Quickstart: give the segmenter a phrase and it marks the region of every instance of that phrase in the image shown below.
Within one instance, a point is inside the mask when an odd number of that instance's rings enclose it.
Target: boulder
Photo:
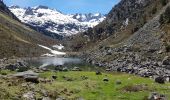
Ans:
[[[43,97],[43,99],[41,100],[52,100],[48,97]]]
[[[69,71],[67,67],[65,67],[61,70],[65,72]]]
[[[27,100],[35,100],[35,93],[31,91],[28,92],[24,94],[23,93],[23,98],[25,98]]]
[[[12,64],[5,66],[5,69],[12,70],[10,71],[15,71],[17,68],[17,66]]]
[[[105,70],[108,72],[112,71],[111,70],[111,68]]]
[[[82,70],[78,67],[75,67],[71,70],[74,71],[80,71]]]
[[[56,67],[55,65],[55,70],[58,71],[63,71],[63,66],[61,65],[57,65]]]
[[[15,77],[26,79],[24,80],[27,82],[39,83],[38,78],[39,78],[37,73],[36,73],[32,71],[24,71],[26,72],[22,72],[12,75]]]
[[[20,72],[27,71],[29,68],[25,62],[21,61],[17,62],[16,62],[12,64],[7,64],[9,65],[5,66],[5,69],[12,70],[10,71],[15,71],[16,70]]]
[[[116,83],[116,85],[119,85],[123,83],[119,80],[117,80]]]
[[[36,76],[25,76],[24,78],[26,82],[39,83],[38,77]]]
[[[148,100],[167,100],[165,95],[154,92],[153,93],[152,92],[148,98]]]
[[[101,75],[103,74],[99,71],[96,71],[96,75]]]
[[[170,76],[165,76],[164,79],[165,77],[165,81],[170,82]]]
[[[164,84],[165,82],[165,81],[164,77],[159,77],[155,78],[155,80],[156,83]]]
[[[54,75],[53,74],[52,79],[57,79],[57,77],[58,76]]]
[[[162,62],[162,65],[170,65],[170,57],[169,56],[167,56],[165,57],[164,58]]]
[[[104,78],[103,80],[104,82],[108,82],[110,80],[108,78]]]

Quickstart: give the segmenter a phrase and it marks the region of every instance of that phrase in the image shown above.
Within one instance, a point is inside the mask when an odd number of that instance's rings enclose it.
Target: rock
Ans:
[[[157,54],[161,54],[165,51],[161,50],[157,52],[159,53]]]
[[[43,97],[43,99],[41,100],[52,100],[48,97]]]
[[[123,83],[119,80],[117,80],[116,83],[116,85],[119,85]]]
[[[123,70],[121,68],[117,68],[117,72],[121,72]]]
[[[57,65],[56,67],[55,65],[55,70],[58,71],[63,71],[63,65]]]
[[[80,71],[82,70],[78,67],[75,67],[71,70],[74,71]]]
[[[16,64],[18,68],[17,69],[18,72],[23,72],[28,70],[30,68],[26,65],[28,64],[22,61],[18,61],[20,62],[16,62],[18,63]]]
[[[106,69],[106,71],[109,71],[107,72],[111,71],[111,67],[110,69]]]
[[[102,74],[99,70],[98,72],[97,70],[96,75],[102,75]]]
[[[103,80],[104,82],[108,82],[110,80],[108,78],[104,78]]]
[[[42,97],[38,97],[37,100],[42,100],[44,98]]]
[[[23,93],[23,98],[24,98],[28,100],[35,100],[35,93],[31,91],[28,92],[24,94]]]
[[[66,81],[75,81],[71,78],[66,78]]]
[[[27,76],[38,76],[38,73],[36,73],[30,70],[30,71],[21,72],[13,75],[13,76],[21,78],[23,78]]]
[[[164,79],[165,77],[165,81],[170,82],[170,76],[165,76]]]
[[[54,75],[53,74],[52,79],[57,79],[57,77],[58,76]]]
[[[112,55],[112,53],[111,52],[107,52],[106,55]]]
[[[170,57],[169,56],[167,56],[165,57],[164,58],[162,62],[162,65],[170,65]]]
[[[66,100],[64,97],[60,97],[55,100]]]
[[[69,71],[67,67],[65,67],[61,70],[65,72]]]
[[[26,82],[39,83],[38,76],[25,76],[24,78]]]
[[[22,72],[12,75],[15,77],[22,78],[26,80],[26,82],[28,82],[39,83],[38,77],[39,78],[37,73],[36,73],[32,71],[24,71],[26,72]]]
[[[27,71],[29,68],[25,62],[23,61],[18,61],[20,62],[16,62],[12,64],[7,64],[9,65],[5,66],[5,69],[12,70],[10,71],[15,71],[16,70],[20,72],[25,71]]]
[[[148,100],[167,100],[165,96],[166,95],[164,95],[154,92],[153,94],[152,92],[148,98]]]
[[[17,70],[17,72],[23,72],[29,70],[29,68],[27,67],[19,67]]]
[[[155,78],[155,80],[156,83],[164,84],[165,82],[165,81],[164,77],[159,77]]]
[[[47,97],[48,96],[48,92],[47,91],[42,89],[41,92],[43,96]]]
[[[17,66],[12,64],[5,66],[5,69],[12,70],[10,71],[15,71],[17,68]]]

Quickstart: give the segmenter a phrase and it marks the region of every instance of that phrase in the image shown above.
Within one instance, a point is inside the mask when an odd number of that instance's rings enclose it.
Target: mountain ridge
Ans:
[[[77,51],[84,51],[84,54],[80,55],[88,62],[97,66],[105,67],[112,71],[124,72],[142,76],[143,77],[150,77],[154,78],[156,76],[161,76],[165,77],[170,75],[170,63],[166,63],[170,61],[170,20],[170,0],[141,0],[141,2],[138,0],[122,0],[119,4],[112,9],[105,20],[100,24],[90,30],[83,33],[78,36],[73,38],[73,43],[70,47],[75,47],[74,50]],[[107,27],[109,27],[112,26],[111,30],[111,34],[107,35],[108,32]],[[113,14],[118,13],[120,14]],[[77,43],[77,45],[74,44]]]
[[[82,32],[88,29],[89,28],[96,26],[98,23],[102,22],[105,18],[105,16],[101,14],[90,14],[92,13],[86,14],[64,14],[61,12],[55,9],[52,9],[48,7],[40,5],[40,6],[24,8],[20,8],[19,6],[12,6],[8,8],[22,21],[22,22],[31,26],[32,27],[37,28],[37,30],[41,32],[46,33],[46,32],[53,35],[59,35],[63,37],[66,36],[68,36]],[[33,20],[28,20],[31,18]]]

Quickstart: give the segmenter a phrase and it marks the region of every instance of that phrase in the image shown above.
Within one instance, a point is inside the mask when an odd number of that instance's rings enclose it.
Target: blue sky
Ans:
[[[115,4],[116,4],[121,0],[4,0],[4,1],[8,6],[13,5],[18,5],[22,7],[26,7],[30,6],[33,7],[31,6],[43,5],[47,6],[51,8],[54,8],[64,13],[71,13],[69,14],[78,13],[90,13],[88,12],[92,13],[101,12],[99,13],[107,14]]]

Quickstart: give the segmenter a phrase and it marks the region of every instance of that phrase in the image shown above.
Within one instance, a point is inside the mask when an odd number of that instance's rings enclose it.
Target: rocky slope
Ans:
[[[49,52],[44,49],[38,46],[38,44],[49,46],[56,43],[57,42],[53,40],[41,35],[42,34],[38,33],[31,29],[21,23],[20,22],[17,17],[16,18],[14,14],[12,14],[5,4],[1,1],[0,2],[0,58],[16,56],[17,57],[35,56],[38,56],[46,52]]]
[[[93,34],[87,32],[82,35],[86,34],[89,39],[90,40],[82,45],[76,46],[76,49],[86,50],[84,57],[89,62],[96,65],[100,66],[107,67],[107,70],[112,70],[130,73],[139,75],[144,77],[148,77],[163,76],[163,77],[170,76],[170,69],[169,71],[170,65],[170,37],[169,39],[170,34],[169,25],[170,27],[169,20],[170,4],[168,0],[139,0],[134,0],[122,0],[118,5],[113,8],[109,14],[104,22],[100,24],[90,31]],[[110,27],[114,21],[115,22],[111,29],[112,29],[111,34],[107,35],[106,34],[108,30],[101,28],[101,26],[106,27]],[[142,25],[138,26],[139,22],[142,21]],[[143,23],[143,18],[146,18]],[[96,30],[100,30],[97,33]],[[114,15],[118,12],[119,14]],[[93,41],[95,43],[90,43]],[[87,47],[90,46],[94,48]],[[148,12],[152,11],[152,13]],[[116,21],[121,20],[118,22]],[[137,25],[137,30],[136,28]],[[101,39],[99,40],[96,39]]]
[[[134,0],[121,0],[120,3],[115,6],[109,13],[104,21],[92,29],[90,29],[87,31],[76,37],[76,36],[73,37],[76,41],[72,47],[80,47],[89,48],[90,46],[88,45],[92,45],[91,47],[92,47],[100,42],[106,39],[107,40],[106,43],[107,44],[109,43],[113,45],[121,42],[129,38],[134,32],[138,31],[141,27],[155,16],[158,11],[162,8],[162,4],[160,0]],[[82,37],[81,39],[78,37]],[[86,45],[88,46],[83,46]]]
[[[56,9],[51,9],[45,6],[40,6],[42,5],[35,7],[21,8],[18,6],[12,6],[8,8],[22,21],[22,22],[27,24],[38,31],[39,31],[45,34],[54,38],[60,38],[60,39],[65,36],[69,36],[75,34],[79,33],[77,32],[82,32],[90,28],[95,26],[101,22],[105,19],[105,16],[98,13],[96,14],[90,14],[92,13],[86,14],[64,14],[59,11],[55,10]]]

